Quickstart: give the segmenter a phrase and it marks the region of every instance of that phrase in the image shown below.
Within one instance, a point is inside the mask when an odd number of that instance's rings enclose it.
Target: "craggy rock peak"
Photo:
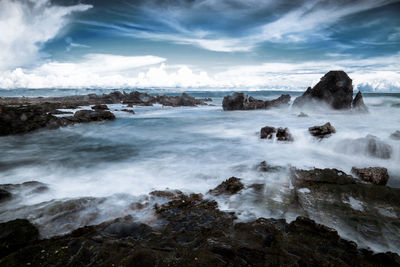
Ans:
[[[324,102],[331,106],[334,109],[350,109],[352,105],[353,90],[352,81],[344,71],[330,71],[322,77],[319,83],[312,88],[309,87],[306,91],[302,96],[296,98],[293,103],[293,107],[304,107],[302,106],[313,104],[313,102]],[[356,103],[360,106],[360,100]]]
[[[216,196],[221,195],[232,195],[237,193],[244,188],[244,186],[240,180],[242,180],[240,178],[232,177],[223,182],[215,188],[209,191],[208,193]]]
[[[289,142],[294,140],[288,128],[279,128],[277,129],[273,127],[268,126],[264,126],[260,131],[260,138],[263,139],[274,139],[275,136],[278,141],[287,141]]]
[[[362,94],[359,90],[352,102],[352,106],[353,110],[359,111],[360,112],[367,113],[369,112],[368,108],[365,104],[363,100]]]
[[[368,250],[358,249],[355,243],[341,239],[335,230],[316,223],[304,217],[299,217],[289,224],[282,220],[260,218],[254,221],[243,223],[236,223],[234,214],[220,211],[215,201],[204,200],[201,194],[192,194],[188,196],[181,194],[161,206],[156,206],[155,211],[162,224],[156,228],[136,222],[129,216],[94,226],[83,227],[69,234],[49,239],[39,240],[36,228],[23,219],[0,224],[0,243],[7,249],[1,250],[0,265],[5,266],[171,266],[336,266],[399,266],[400,257],[393,253],[381,253],[375,254]]]
[[[326,137],[328,137],[332,134],[337,132],[336,131],[334,127],[329,123],[331,122],[327,122],[327,123],[321,126],[317,126],[311,127],[309,129],[310,134],[314,136],[315,137],[322,139]]]
[[[322,169],[302,170],[292,169],[291,177],[295,192],[294,205],[304,211],[300,213],[322,224],[342,230],[342,234],[349,239],[369,246],[379,248],[384,251],[399,251],[400,236],[398,234],[400,230],[400,189],[374,185],[375,184],[365,183],[339,170],[333,169]]]
[[[72,125],[70,124],[95,121],[114,120],[115,116],[110,111],[104,110],[83,110],[75,112],[74,116],[62,117],[56,117],[49,113],[51,110],[48,105],[42,104],[44,105],[36,105],[13,107],[15,106],[0,106],[0,136],[27,133],[41,128],[54,129],[63,126]]]
[[[362,180],[373,184],[380,185],[386,185],[389,179],[389,175],[387,169],[382,167],[378,167],[360,168],[352,167],[352,168],[351,172],[357,176]]]
[[[279,98],[273,100],[269,100],[265,101],[256,99],[250,96],[250,97],[243,93],[233,93],[232,95],[224,97],[222,105],[225,111],[240,110],[266,109],[277,107],[284,105],[288,105],[291,98],[290,95],[285,94],[280,96]]]

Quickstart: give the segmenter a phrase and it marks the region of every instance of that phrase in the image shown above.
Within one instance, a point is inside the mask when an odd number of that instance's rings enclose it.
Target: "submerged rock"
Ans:
[[[109,110],[108,106],[104,104],[97,104],[99,105],[95,105],[91,107],[93,110]]]
[[[82,110],[75,112],[75,113],[73,117],[73,121],[80,122],[80,123],[85,122],[99,121],[108,120],[114,120],[115,118],[114,114],[109,111],[99,110]]]
[[[396,132],[392,133],[390,137],[395,140],[400,140],[400,131],[394,131]]]
[[[332,134],[337,132],[336,131],[334,127],[329,123],[331,122],[327,122],[327,123],[321,126],[317,126],[311,127],[309,128],[309,132],[315,137],[322,139],[323,138],[328,137]]]
[[[282,167],[278,166],[273,166],[269,164],[265,161],[263,161],[259,163],[256,167],[257,170],[261,172],[273,172],[278,171],[282,169]]]
[[[367,113],[368,111],[368,109],[363,100],[362,94],[359,90],[352,102],[352,106],[353,110],[359,111],[360,112]]]
[[[319,102],[323,102],[327,104],[334,109],[350,109],[352,104],[353,90],[352,80],[348,76],[344,71],[330,71],[322,77],[319,83],[312,88],[309,87],[303,95],[296,98],[293,103],[293,107],[302,107],[306,105],[312,105],[313,101]]]
[[[307,117],[309,116],[305,113],[303,112],[299,112],[301,113],[297,116],[300,117]]]
[[[12,198],[12,194],[9,192],[3,189],[0,189],[0,203],[8,200]]]
[[[389,175],[387,169],[382,167],[378,167],[360,168],[352,167],[352,173],[359,177],[361,180],[372,183],[372,184],[381,185],[386,185],[389,179]]]
[[[266,109],[287,105],[291,99],[290,95],[285,94],[280,96],[276,99],[263,101],[250,96],[250,97],[243,93],[233,93],[232,95],[224,97],[222,105],[225,111],[240,110]]]
[[[237,193],[243,189],[244,187],[243,182],[242,184],[241,179],[235,177],[231,177],[223,182],[215,188],[209,191],[208,193],[216,196],[223,195],[233,195]]]
[[[121,111],[133,114],[135,114],[134,110],[130,109],[121,109]]]
[[[350,154],[360,154],[367,155],[371,157],[381,158],[383,159],[387,159],[391,158],[392,152],[392,147],[388,144],[382,141],[378,138],[372,135],[367,135],[366,137],[355,139],[348,139],[341,142],[337,147],[337,149],[345,153]]]

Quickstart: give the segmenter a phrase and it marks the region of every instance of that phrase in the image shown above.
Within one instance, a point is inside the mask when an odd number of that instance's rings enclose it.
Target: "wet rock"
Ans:
[[[4,223],[0,223],[0,259],[3,257],[29,245],[33,244],[38,241],[39,233],[35,226],[34,226],[27,220],[18,219]]]
[[[91,107],[93,110],[109,110],[108,106],[104,104],[97,104],[99,105],[95,105]]]
[[[361,180],[372,183],[372,184],[381,185],[386,185],[389,179],[389,175],[387,169],[382,167],[378,167],[360,168],[352,167],[352,173],[359,177]]]
[[[352,102],[352,106],[353,110],[355,110],[359,112],[368,113],[368,109],[363,100],[362,94],[359,90]]]
[[[208,193],[216,196],[223,195],[233,195],[237,193],[243,189],[244,187],[243,183],[240,181],[241,179],[235,177],[231,177],[223,182],[215,188],[209,191]]]
[[[280,141],[290,142],[294,140],[288,128],[278,128],[276,135],[277,140]]]
[[[390,145],[382,141],[378,138],[372,135],[367,135],[366,137],[355,139],[349,139],[345,140],[337,146],[337,150],[349,154],[360,154],[378,158],[387,159],[391,158],[392,153],[392,149]]]
[[[133,114],[135,114],[134,110],[130,109],[121,109],[121,111]]]
[[[307,117],[309,116],[305,113],[303,112],[299,112],[301,113],[297,116],[300,117]]]
[[[81,110],[74,113],[73,120],[74,121],[82,123],[95,121],[114,120],[115,118],[114,113],[113,115],[110,111],[96,110]]]
[[[124,104],[128,104],[128,106],[138,105],[143,106],[150,106],[156,103],[156,97],[150,95],[146,93],[142,93],[137,91],[135,91],[128,94],[125,93],[123,102]]]
[[[175,199],[183,195],[184,194],[180,191],[178,190],[158,190],[148,193],[152,196],[163,198],[165,198],[171,200]]]
[[[0,203],[11,199],[12,198],[12,194],[9,192],[3,189],[0,189]]]
[[[311,105],[315,102],[323,102],[327,104],[334,109],[350,109],[352,104],[353,88],[352,81],[344,71],[330,71],[322,77],[319,83],[312,88],[309,87],[306,91],[302,96],[296,98],[293,103],[293,107],[302,107],[307,105]]]
[[[222,105],[225,111],[240,110],[266,109],[283,106],[288,104],[291,98],[290,95],[282,95],[276,99],[263,101],[250,96],[250,97],[243,93],[233,93],[232,95],[224,97]]]
[[[327,122],[327,123],[321,126],[317,126],[311,127],[309,128],[309,132],[315,137],[322,139],[323,138],[329,137],[331,134],[336,133],[336,131],[334,127],[329,123],[331,122]]]
[[[395,140],[400,140],[400,131],[394,131],[396,132],[392,133],[390,137]]]
[[[186,93],[182,93],[182,95],[178,96],[170,96],[162,95],[157,97],[156,100],[159,103],[165,106],[171,106],[175,107],[180,106],[190,106],[205,105],[205,101],[202,99],[197,99],[192,96],[191,96]]]
[[[396,108],[400,108],[400,103],[394,103],[396,104],[392,104],[391,106]]]
[[[276,133],[276,128],[268,126],[266,126],[262,128],[260,132],[260,138],[263,139],[273,139],[273,138]]]
[[[60,115],[69,114],[73,114],[73,112],[69,111],[62,111],[58,110],[54,110],[50,112],[52,115]]]
[[[277,166],[273,166],[269,164],[265,161],[263,161],[259,163],[256,167],[257,170],[261,172],[274,172],[278,171],[282,169],[282,167]]]

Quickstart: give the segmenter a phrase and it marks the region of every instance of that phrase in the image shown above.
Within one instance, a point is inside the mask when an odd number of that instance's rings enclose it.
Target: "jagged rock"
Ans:
[[[268,126],[263,127],[260,131],[260,138],[263,139],[273,139],[273,138],[276,133],[276,128]]]
[[[121,109],[121,111],[133,114],[135,114],[134,110],[130,109]]]
[[[387,169],[382,167],[378,167],[360,168],[352,167],[352,173],[359,177],[361,180],[372,183],[372,184],[381,185],[386,185],[389,179],[389,175]]]
[[[110,109],[106,106],[108,105],[102,104],[97,104],[99,105],[95,105],[91,107],[93,110],[108,110]]]
[[[249,222],[235,222],[236,216],[232,213],[219,211],[217,202],[203,199],[201,195],[193,194],[188,196],[182,195],[160,206],[154,206],[160,224],[153,229],[147,225],[136,222],[129,216],[94,226],[89,226],[78,229],[67,235],[41,240],[33,239],[18,250],[6,251],[0,259],[1,266],[135,266],[183,266],[187,265],[206,266],[334,266],[338,265],[349,266],[396,266],[400,264],[400,257],[393,253],[381,253],[375,254],[366,249],[360,250],[355,243],[341,239],[336,231],[305,217],[298,217],[289,224],[282,220],[260,218]],[[14,224],[13,231],[21,231],[19,226]]]
[[[332,134],[337,132],[336,131],[334,127],[329,123],[331,122],[327,122],[327,123],[321,126],[317,126],[311,127],[309,128],[309,132],[315,137],[322,139],[323,138],[328,137]]]
[[[400,140],[400,131],[394,131],[396,132],[392,133],[390,137],[395,140]]]
[[[367,135],[366,137],[355,139],[348,139],[343,141],[338,145],[336,149],[342,152],[349,154],[360,154],[367,155],[378,158],[387,159],[391,158],[392,153],[392,149],[390,145],[382,141],[378,138],[372,135]]]
[[[240,179],[235,177],[231,177],[223,182],[215,188],[209,191],[208,193],[216,196],[223,195],[232,195],[237,193],[244,188],[244,186],[240,180],[242,179]]]
[[[362,94],[359,90],[352,102],[352,106],[353,110],[359,111],[360,112],[367,113],[368,111],[368,109],[363,100]]]
[[[301,113],[297,116],[300,117],[307,117],[309,116],[305,113],[303,112],[299,112]]]
[[[97,110],[82,110],[75,112],[75,113],[73,117],[75,122],[76,121],[81,123],[88,122],[97,121],[110,120],[114,120],[115,118],[114,114],[109,111]]]
[[[284,105],[288,105],[291,98],[290,95],[282,95],[276,99],[263,101],[250,96],[250,97],[243,93],[233,93],[232,95],[224,97],[222,105],[225,111],[240,110],[266,109],[277,107]]]
[[[279,141],[283,141],[290,142],[294,140],[288,128],[278,128],[276,135],[277,140]]]
[[[12,194],[9,192],[3,189],[0,189],[0,203],[8,200],[12,198]]]
[[[344,71],[330,71],[322,77],[319,83],[312,88],[309,87],[303,95],[296,98],[293,103],[293,107],[301,107],[312,104],[314,100],[315,101],[320,102],[325,102],[334,109],[350,109],[352,102],[353,90],[352,81]]]

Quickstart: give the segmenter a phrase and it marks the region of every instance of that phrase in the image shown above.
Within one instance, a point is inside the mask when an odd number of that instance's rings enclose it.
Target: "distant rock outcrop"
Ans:
[[[354,108],[361,111],[366,111],[367,109],[363,101],[362,96],[360,91],[353,101],[353,88],[352,81],[347,74],[343,71],[330,71],[322,77],[320,81],[313,88],[309,87],[303,95],[296,98],[293,103],[293,107],[303,107],[308,105],[312,105],[318,103],[323,103],[328,104],[331,108],[336,109],[349,109]]]
[[[291,99],[290,95],[286,94],[282,95],[276,99],[263,101],[250,96],[250,97],[243,93],[233,93],[232,95],[224,97],[222,105],[225,111],[240,110],[266,109],[287,105]]]

